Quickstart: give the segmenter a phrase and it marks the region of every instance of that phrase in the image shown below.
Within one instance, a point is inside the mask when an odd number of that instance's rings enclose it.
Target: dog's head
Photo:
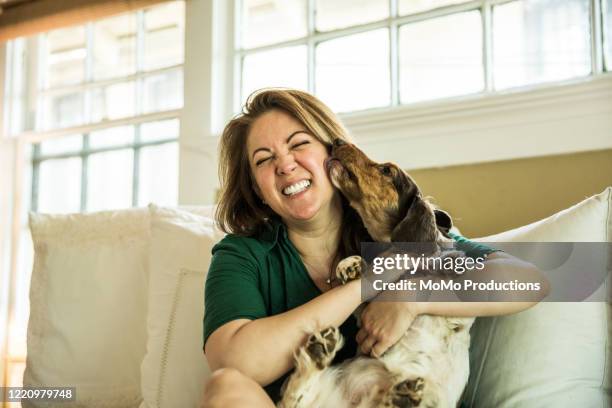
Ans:
[[[326,162],[331,181],[338,188],[361,217],[370,235],[378,242],[402,241],[407,242],[436,242],[451,229],[452,223],[450,216],[443,211],[434,209],[422,196],[418,186],[409,175],[393,163],[377,163],[369,159],[363,152],[353,145],[338,139],[333,144],[331,157]]]

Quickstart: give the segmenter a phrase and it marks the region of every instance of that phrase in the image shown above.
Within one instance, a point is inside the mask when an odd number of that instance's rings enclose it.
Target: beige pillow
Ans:
[[[76,402],[64,406],[137,407],[141,400],[140,381],[140,365],[145,352],[146,338],[146,310],[147,264],[149,225],[147,209],[136,209],[86,214],[58,215],[30,214],[30,224],[35,252],[30,293],[30,316],[27,335],[27,359],[23,386],[33,387],[54,386],[76,386]],[[23,406],[38,406],[34,401]]]
[[[611,335],[610,314],[610,304],[602,302],[563,303],[542,302],[532,308],[514,315],[489,318],[478,318],[472,329],[472,343],[470,352],[471,366],[470,379],[463,400],[470,407],[607,407],[610,389],[610,363],[611,351],[609,340]],[[479,239],[484,242],[610,242],[612,238],[612,187],[601,193],[541,221],[503,233]]]
[[[224,235],[215,229],[212,218],[195,213],[212,215],[212,208],[191,208],[187,211],[176,209],[162,208],[150,205],[151,241],[149,260],[150,268],[147,353],[142,364],[142,389],[144,400],[142,407],[196,407],[201,397],[203,385],[209,374],[208,366],[202,350],[202,323],[204,308],[204,280],[210,263],[212,246]]]

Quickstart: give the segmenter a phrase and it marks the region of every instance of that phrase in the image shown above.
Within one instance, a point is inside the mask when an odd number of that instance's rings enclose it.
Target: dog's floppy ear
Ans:
[[[404,217],[394,228],[391,235],[391,242],[435,242],[437,238],[437,233],[436,229],[435,216],[430,207],[419,195],[416,195],[408,208]]]
[[[444,235],[448,237],[448,234],[453,225],[452,220],[449,214],[444,211],[439,209],[435,209],[434,212],[436,224],[438,228]]]

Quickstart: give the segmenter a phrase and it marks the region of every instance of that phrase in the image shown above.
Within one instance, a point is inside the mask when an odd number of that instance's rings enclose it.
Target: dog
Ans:
[[[284,385],[282,398],[278,405],[282,408],[325,407],[419,407],[428,408],[457,406],[469,375],[469,331],[474,319],[419,315],[398,342],[378,358],[360,356],[336,366],[329,366],[335,355],[344,343],[338,328],[332,327],[312,334],[295,353],[295,370]],[[417,242],[429,247],[430,253],[439,253],[438,245],[453,242],[446,234],[452,226],[451,217],[444,212],[436,209],[424,199],[414,180],[394,163],[375,163],[355,146],[339,139],[334,142],[331,155],[326,164],[331,180],[361,217],[370,236],[377,242]],[[367,264],[360,256],[351,256],[341,261],[336,268],[337,278],[344,283],[367,273]],[[359,325],[360,307],[355,313]]]

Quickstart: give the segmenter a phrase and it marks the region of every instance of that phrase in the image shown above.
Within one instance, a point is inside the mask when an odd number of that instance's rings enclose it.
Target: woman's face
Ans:
[[[305,127],[298,121],[283,111],[273,110],[262,115],[254,121],[247,138],[247,152],[250,165],[260,196],[271,209],[286,222],[310,220],[314,217],[329,213],[333,199],[337,194],[328,177],[324,163],[328,153],[325,145],[313,136],[307,133]]]

